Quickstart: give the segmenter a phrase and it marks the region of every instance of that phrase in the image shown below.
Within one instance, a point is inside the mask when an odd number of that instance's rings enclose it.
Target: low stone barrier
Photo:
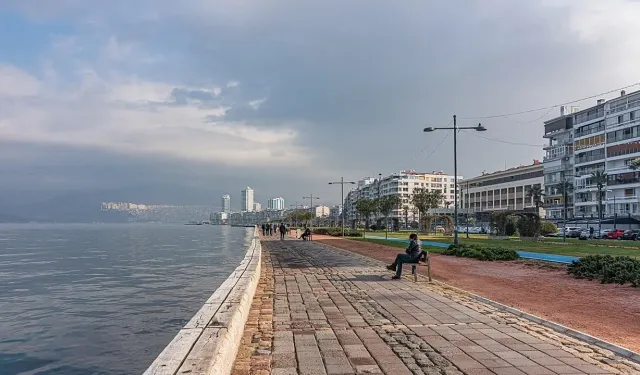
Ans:
[[[213,294],[193,317],[178,333],[144,373],[144,375],[174,375],[178,374],[205,375],[211,374],[220,375],[227,375],[231,373],[253,298],[260,278],[261,258],[261,246],[256,227],[251,244],[242,262]]]

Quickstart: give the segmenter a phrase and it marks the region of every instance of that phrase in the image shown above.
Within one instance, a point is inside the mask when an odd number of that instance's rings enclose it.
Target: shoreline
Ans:
[[[198,374],[227,374],[231,371],[244,329],[248,314],[261,272],[261,245],[256,226],[251,237],[251,242],[242,261],[226,280],[213,293],[198,312],[191,319],[177,334],[145,371],[144,375],[158,375],[183,373]]]

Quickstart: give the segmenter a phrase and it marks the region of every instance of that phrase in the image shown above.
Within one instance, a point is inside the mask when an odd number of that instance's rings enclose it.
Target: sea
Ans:
[[[241,261],[250,243],[252,229],[210,225],[128,224],[0,224],[0,375],[38,375],[141,374]]]

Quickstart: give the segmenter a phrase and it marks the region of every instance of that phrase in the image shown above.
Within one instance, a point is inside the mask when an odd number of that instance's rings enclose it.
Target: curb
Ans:
[[[433,282],[440,284],[469,296],[475,300],[492,306],[502,311],[505,311],[517,316],[541,325],[568,336],[588,343],[610,351],[622,357],[630,360],[636,363],[640,364],[640,354],[623,347],[592,336],[588,334],[562,325],[554,322],[503,304],[450,285],[443,282],[434,280]]]
[[[210,297],[203,306],[177,334],[142,375],[173,375],[180,374],[201,375],[215,374],[226,375],[231,373],[244,331],[245,325],[260,277],[261,265],[261,245],[256,227],[253,234],[251,243],[241,263]]]

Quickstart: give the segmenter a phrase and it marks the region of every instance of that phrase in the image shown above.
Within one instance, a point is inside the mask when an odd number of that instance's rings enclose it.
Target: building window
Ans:
[[[635,118],[635,112],[631,112],[629,113],[630,117],[630,121],[633,121]]]
[[[623,117],[624,116],[620,115],[617,120],[618,120],[618,124],[621,124],[623,121]]]

